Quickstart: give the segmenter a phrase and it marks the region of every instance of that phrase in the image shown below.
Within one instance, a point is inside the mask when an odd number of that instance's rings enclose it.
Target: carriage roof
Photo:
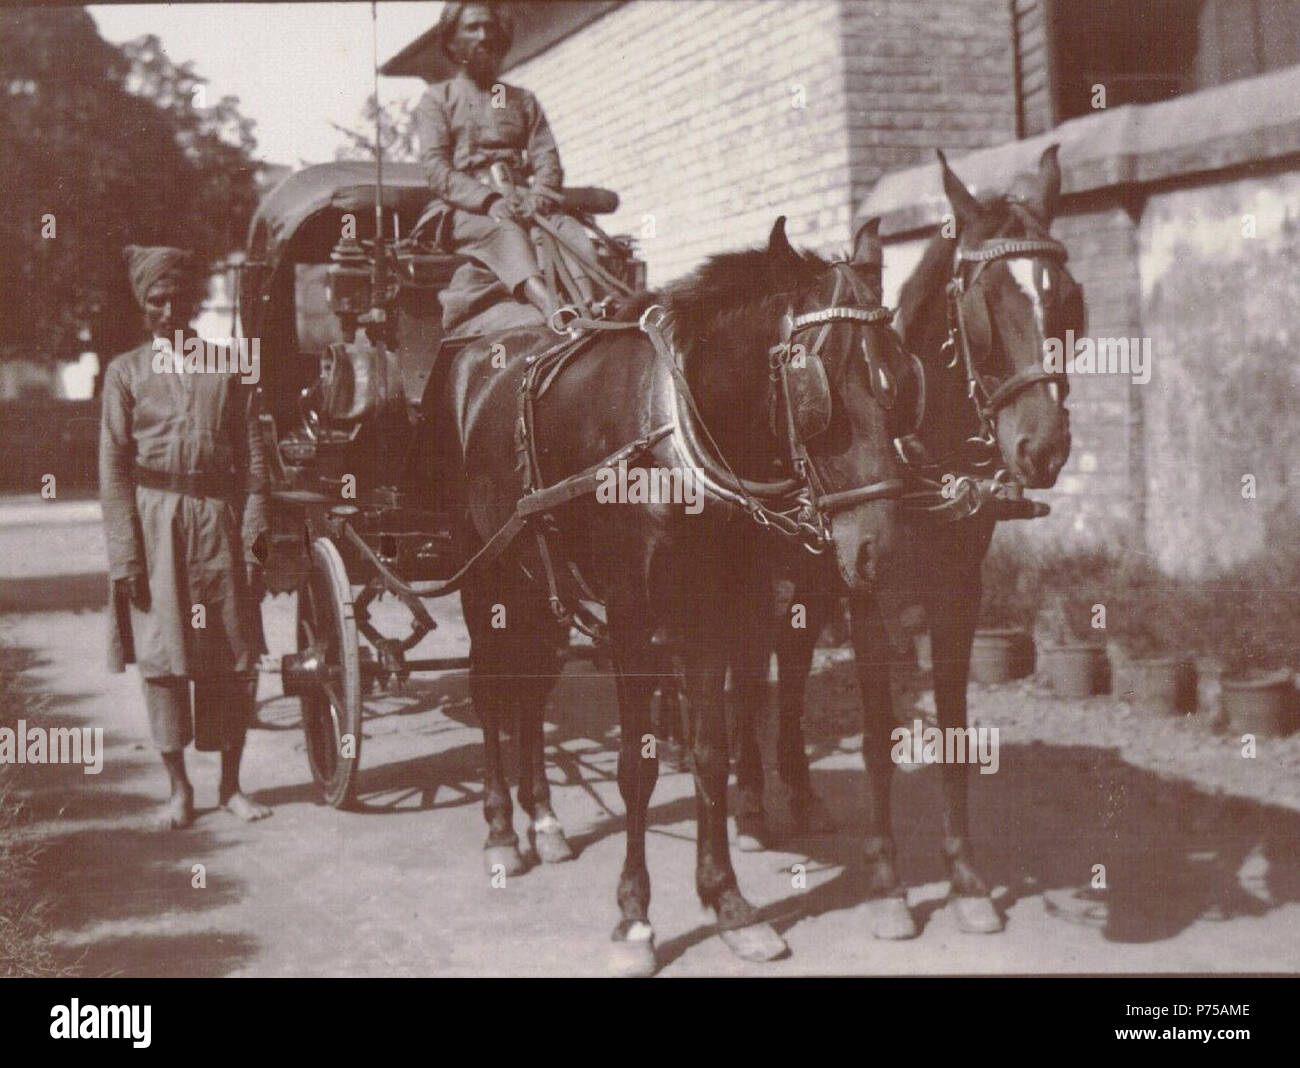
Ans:
[[[357,214],[358,234],[369,237],[375,197],[375,165],[364,161],[340,161],[310,166],[289,175],[262,200],[252,219],[247,244],[248,259],[263,263],[273,270],[284,256],[287,245],[324,212],[336,217],[348,211]],[[404,229],[409,229],[432,198],[432,193],[422,169],[415,163],[385,163],[383,170],[383,204],[387,214],[396,211]],[[331,241],[337,238],[337,230],[331,226]]]
[[[239,305],[244,330],[257,334],[263,329],[273,293],[283,293],[284,275],[292,276],[293,263],[324,263],[341,235],[342,215],[352,212],[356,217],[356,235],[363,240],[374,235],[375,166],[366,161],[340,161],[306,167],[288,176],[262,199],[251,221],[246,248],[246,268],[240,283]],[[394,237],[394,214],[402,234],[409,233],[433,195],[421,168],[413,163],[386,163],[383,172],[383,203],[387,236]]]

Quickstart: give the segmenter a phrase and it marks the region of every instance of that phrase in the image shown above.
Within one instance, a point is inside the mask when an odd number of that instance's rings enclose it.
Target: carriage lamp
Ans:
[[[358,317],[371,309],[371,267],[369,258],[359,242],[353,238],[341,238],[331,251],[330,264],[327,270],[331,311],[341,319]]]

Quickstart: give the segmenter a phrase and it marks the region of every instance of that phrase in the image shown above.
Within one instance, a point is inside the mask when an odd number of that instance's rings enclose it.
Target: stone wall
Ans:
[[[1300,407],[1300,264],[1295,217],[1300,208],[1300,66],[1147,106],[1130,106],[1066,122],[1051,133],[951,160],[955,170],[976,190],[1002,189],[1017,172],[1031,170],[1046,144],[1060,141],[1065,195],[1053,232],[1069,247],[1071,271],[1086,289],[1090,336],[1152,339],[1152,374],[1145,385],[1119,374],[1075,375],[1071,383],[1072,455],[1055,490],[1042,494],[1055,513],[1034,532],[1070,541],[1141,543],[1167,569],[1205,573],[1266,548],[1278,531],[1294,525],[1297,508],[1288,491],[1299,481],[1300,437],[1294,418]],[[947,208],[935,164],[883,177],[860,209],[860,218],[879,213],[886,244],[886,299],[889,303]]]

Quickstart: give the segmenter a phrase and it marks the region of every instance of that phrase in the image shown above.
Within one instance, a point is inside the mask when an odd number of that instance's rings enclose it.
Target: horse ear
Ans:
[[[978,214],[980,209],[978,201],[965,185],[951,169],[942,150],[935,149],[940,162],[944,190],[958,222],[963,224]]]
[[[863,222],[854,235],[853,241],[852,262],[856,265],[879,266],[883,264],[883,248],[879,237],[880,217],[875,216]]]
[[[1047,220],[1054,218],[1059,201],[1062,177],[1057,155],[1060,145],[1055,143],[1046,148],[1040,158],[1036,183],[1036,198]]]
[[[770,232],[767,252],[779,274],[795,269],[806,263],[790,243],[785,232],[786,216],[782,215],[776,219]]]

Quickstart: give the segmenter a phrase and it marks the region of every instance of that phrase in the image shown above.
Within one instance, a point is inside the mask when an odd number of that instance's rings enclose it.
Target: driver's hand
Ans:
[[[511,222],[522,225],[522,221],[511,203],[504,197],[500,197],[489,206],[487,213],[490,217],[500,222]]]
[[[545,216],[552,214],[557,210],[557,203],[545,195],[535,192],[531,192],[528,197],[528,206],[534,214]]]

